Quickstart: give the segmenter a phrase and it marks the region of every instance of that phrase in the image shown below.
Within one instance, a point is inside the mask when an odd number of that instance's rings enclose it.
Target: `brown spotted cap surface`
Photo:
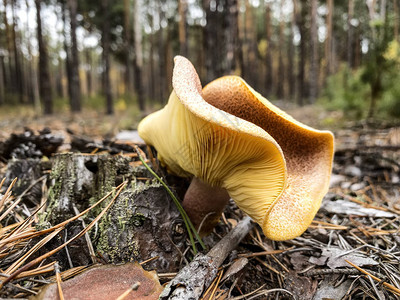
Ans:
[[[267,237],[276,240],[284,240],[293,238],[300,235],[307,229],[319,208],[323,197],[328,191],[334,150],[334,140],[332,132],[316,130],[297,121],[287,114],[276,107],[249,86],[242,78],[235,76],[226,76],[213,81],[203,89],[203,96],[206,101],[216,107],[255,124],[262,128],[272,136],[280,146],[285,158],[287,169],[287,183],[282,194],[265,217],[262,224],[263,230]]]

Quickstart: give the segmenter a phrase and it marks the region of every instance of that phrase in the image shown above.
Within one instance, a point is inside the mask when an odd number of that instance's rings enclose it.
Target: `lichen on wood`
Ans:
[[[159,271],[177,271],[181,257],[179,249],[183,250],[185,238],[185,230],[178,211],[163,187],[158,182],[151,180],[148,171],[142,166],[133,167],[130,163],[133,159],[125,156],[97,155],[89,155],[66,153],[56,155],[51,174],[51,186],[49,192],[48,206],[45,214],[41,219],[53,226],[75,215],[74,206],[80,211],[85,209],[103,197],[115,187],[127,179],[129,183],[108,212],[100,221],[96,230],[92,230],[91,235],[92,242],[96,250],[105,258],[113,263],[137,261],[142,261],[158,255],[158,260],[151,261],[146,267],[155,268]],[[83,228],[79,221],[67,226],[67,238]],[[83,257],[85,261],[90,259],[85,243],[81,243],[80,248],[74,256]],[[102,205],[92,210],[86,218],[89,223],[108,203],[107,199]]]

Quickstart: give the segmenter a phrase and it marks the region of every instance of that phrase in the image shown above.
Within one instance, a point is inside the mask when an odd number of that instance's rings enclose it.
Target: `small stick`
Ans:
[[[249,232],[253,226],[249,217],[246,217],[241,221],[220,241],[209,251],[207,255],[198,254],[191,263],[180,270],[176,277],[167,284],[160,296],[159,300],[175,299],[173,300],[199,299],[205,288],[208,287],[217,275],[218,269],[230,252],[236,248],[241,241]]]

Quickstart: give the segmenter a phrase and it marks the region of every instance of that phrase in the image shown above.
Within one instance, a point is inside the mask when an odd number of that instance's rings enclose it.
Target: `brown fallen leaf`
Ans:
[[[134,299],[137,300],[148,300],[157,299],[162,290],[162,288],[154,271],[150,272],[145,271],[138,263],[128,263],[123,265],[107,265],[94,267],[86,271],[71,279],[61,283],[61,288],[65,299],[94,300],[103,300],[116,299],[130,289],[132,291],[124,296],[124,300]],[[53,283],[44,287],[39,294],[31,298],[31,300],[49,300],[58,299],[57,283]],[[134,284],[138,285],[138,289],[131,289]]]

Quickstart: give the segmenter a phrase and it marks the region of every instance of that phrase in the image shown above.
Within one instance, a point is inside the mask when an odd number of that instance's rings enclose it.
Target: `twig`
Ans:
[[[229,253],[236,248],[241,241],[248,233],[252,229],[251,218],[246,217],[220,241],[209,251],[207,255],[198,254],[191,263],[183,268],[172,281],[170,281],[161,294],[159,299],[163,300],[170,299],[178,300],[195,299],[199,299],[204,289],[207,288],[214,279],[217,273],[219,267],[223,262]]]

